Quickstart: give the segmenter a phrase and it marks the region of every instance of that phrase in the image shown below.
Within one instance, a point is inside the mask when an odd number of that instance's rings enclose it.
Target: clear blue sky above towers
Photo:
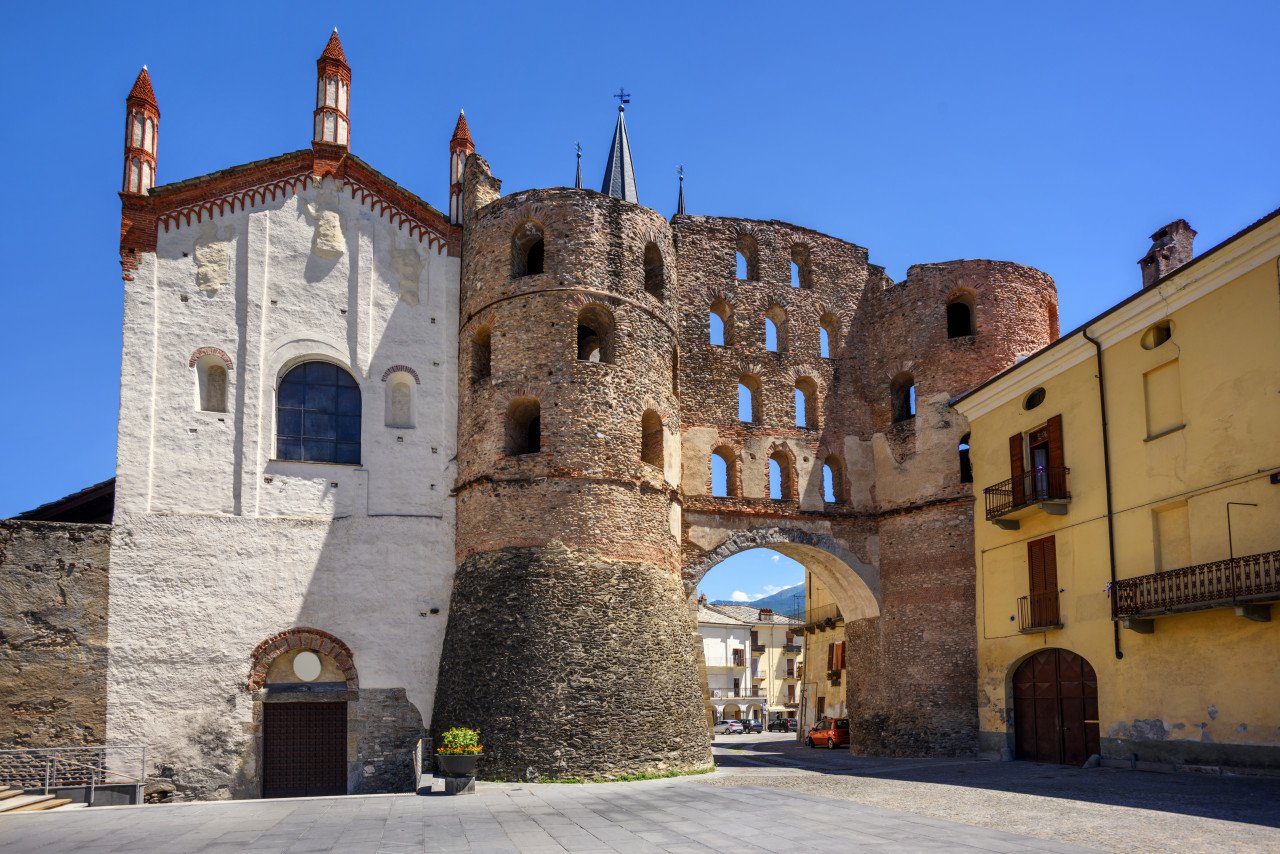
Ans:
[[[6,451],[0,517],[112,476],[118,399],[121,293],[117,251],[124,98],[141,64],[149,64],[161,111],[158,178],[162,184],[309,145],[316,57],[336,24],[352,67],[352,148],[366,161],[439,207],[447,205],[447,143],[459,107],[465,107],[476,143],[508,190],[573,183],[574,142],[583,143],[585,183],[598,186],[616,113],[611,94],[623,85],[634,95],[627,116],[641,202],[669,214],[675,209],[677,164],[686,166],[688,212],[790,220],[856,242],[898,279],[912,263],[980,256],[1037,265],[1058,280],[1063,329],[1071,328],[1136,289],[1147,235],[1177,216],[1192,222],[1202,251],[1280,204],[1280,115],[1273,90],[1280,75],[1280,5],[1273,2],[1020,4],[1005,2],[730,4],[228,3],[217,6],[136,2],[121,4],[19,4],[7,13],[9,194],[0,234],[7,263],[0,391],[0,444]],[[765,575],[744,576],[734,589],[763,589]]]

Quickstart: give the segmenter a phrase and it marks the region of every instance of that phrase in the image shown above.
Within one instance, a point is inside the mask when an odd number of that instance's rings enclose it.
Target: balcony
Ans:
[[[751,643],[751,655],[761,655],[765,652],[766,648],[764,644],[758,643]]]
[[[1039,467],[1021,475],[984,489],[986,519],[1004,529],[1016,531],[1019,527],[1019,519],[1039,510],[1054,515],[1065,515],[1071,498],[1067,485],[1068,467]]]
[[[1115,581],[1112,593],[1113,618],[1124,621],[1126,627],[1142,633],[1154,631],[1153,617],[1199,610],[1234,606],[1238,615],[1257,621],[1270,621],[1270,606],[1267,602],[1280,599],[1280,551],[1271,551]]]
[[[1058,590],[1033,593],[1018,599],[1019,631],[1023,633],[1030,633],[1062,628],[1059,606]]]
[[[802,651],[802,647],[800,644],[792,643],[786,643],[782,648],[785,653],[797,654]]]
[[[835,603],[808,609],[800,618],[805,622],[804,628],[805,632],[813,632],[834,627],[843,624],[843,617]]]

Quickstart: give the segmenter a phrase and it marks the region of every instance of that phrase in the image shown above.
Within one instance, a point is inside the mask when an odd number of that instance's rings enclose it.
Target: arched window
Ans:
[[[948,338],[968,337],[974,334],[972,298],[967,294],[959,294],[951,298],[946,307],[947,323],[947,334]]]
[[[960,471],[960,483],[972,483],[973,479],[970,456],[970,434],[966,433],[960,440],[958,447],[958,451]]]
[[[837,455],[829,455],[823,463],[823,485],[824,503],[845,503],[845,479],[843,462]]]
[[[228,375],[226,368],[220,357],[213,355],[204,355],[196,364],[199,406],[202,411],[215,412],[227,412],[227,397]]]
[[[783,450],[774,450],[769,459],[769,498],[777,500],[795,500],[795,478],[794,465],[791,457]]]
[[[394,428],[411,429],[415,426],[413,393],[416,383],[411,374],[398,370],[387,378],[385,408],[385,425]]]
[[[755,239],[749,235],[740,235],[736,244],[737,261],[736,276],[739,280],[754,281],[758,279],[758,251]]]
[[[541,450],[540,405],[537,399],[528,397],[513,399],[507,408],[506,443],[507,454],[513,456],[537,453]]]
[[[720,446],[712,450],[711,461],[711,495],[717,497],[726,497],[738,495],[736,456],[733,449],[727,446]]]
[[[478,382],[488,379],[491,374],[492,353],[491,348],[491,330],[486,326],[480,326],[473,332],[471,347],[471,374],[473,382]]]
[[[733,342],[732,310],[728,303],[722,299],[718,299],[710,305],[709,316],[709,343],[714,346],[730,346]]]
[[[533,221],[527,221],[517,228],[512,237],[512,277],[517,278],[530,275],[536,275],[544,272],[544,239],[542,227]]]
[[[892,421],[899,422],[913,418],[916,414],[916,392],[914,380],[911,374],[904,372],[895,377],[892,381],[890,386],[892,410]]]
[[[814,428],[818,427],[817,384],[811,377],[801,377],[795,381],[795,422],[797,427],[806,428]]]
[[[645,245],[644,256],[644,285],[646,292],[660,300],[664,298],[665,285],[664,264],[661,251],[655,242],[650,242]]]
[[[345,370],[329,362],[313,361],[294,366],[282,379],[277,392],[277,436],[276,457],[281,460],[351,464],[360,464],[361,416],[361,393],[355,379]]]
[[[795,288],[808,288],[812,287],[811,274],[811,265],[809,248],[803,244],[796,244],[791,247],[791,286]]]
[[[777,305],[771,305],[765,314],[765,338],[766,350],[770,352],[779,352],[787,349],[788,327],[788,317],[785,309]]]
[[[840,326],[838,318],[833,313],[827,312],[822,315],[819,321],[820,327],[820,357],[825,358],[831,358],[836,344],[839,340],[839,332]]]
[[[604,363],[613,363],[613,345],[614,320],[611,310],[601,305],[593,304],[582,307],[579,311],[577,321],[577,360]]]
[[[642,434],[641,449],[641,462],[662,468],[664,464],[664,429],[660,416],[653,410],[647,410],[642,414],[641,429]]]
[[[739,378],[739,394],[738,398],[739,420],[743,422],[758,424],[762,423],[762,415],[760,401],[761,384],[759,378],[752,374],[745,374]]]

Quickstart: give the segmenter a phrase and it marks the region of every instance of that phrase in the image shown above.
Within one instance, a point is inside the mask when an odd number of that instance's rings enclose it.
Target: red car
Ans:
[[[806,744],[811,748],[822,746],[832,749],[842,746],[848,746],[850,742],[849,733],[849,719],[826,719],[818,722],[809,732],[806,739]]]

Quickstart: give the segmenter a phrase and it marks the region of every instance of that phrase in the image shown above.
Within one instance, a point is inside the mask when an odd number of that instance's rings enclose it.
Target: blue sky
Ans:
[[[757,548],[735,554],[718,564],[709,571],[698,586],[698,593],[707,595],[709,600],[727,600],[746,602],[770,595],[788,587],[805,582],[803,565],[773,550]]]
[[[635,96],[627,112],[641,201],[669,214],[675,205],[675,166],[684,164],[689,212],[789,220],[868,246],[871,260],[899,279],[912,263],[981,256],[1030,263],[1056,277],[1066,330],[1134,291],[1149,233],[1179,216],[1192,222],[1202,251],[1280,204],[1280,114],[1271,91],[1280,75],[1280,3],[826,3],[582,4],[269,3],[205,5],[135,2],[128,4],[18,4],[5,17],[11,88],[8,191],[0,235],[8,268],[1,355],[8,368],[0,385],[0,446],[6,449],[0,517],[112,476],[118,399],[121,295],[117,250],[124,98],[141,64],[149,63],[161,109],[159,177],[162,184],[309,145],[316,57],[336,24],[353,67],[352,138],[355,153],[440,208],[447,202],[447,141],[459,107],[465,107],[478,148],[510,191],[572,182],[574,142],[582,142],[587,183],[598,184],[616,111],[610,94],[623,85]]]

